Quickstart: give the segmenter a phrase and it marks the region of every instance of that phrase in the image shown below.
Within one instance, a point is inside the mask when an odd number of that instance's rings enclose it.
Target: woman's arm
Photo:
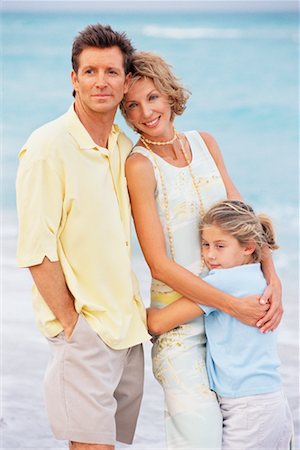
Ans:
[[[282,303],[282,292],[280,280],[275,270],[270,250],[266,248],[264,260],[262,264],[262,267],[268,286],[260,300],[271,305],[267,313],[257,324],[261,331],[264,332],[273,331],[279,324],[281,320],[283,312]],[[220,150],[216,141],[209,133],[203,132],[199,132],[205,142],[216,164],[224,182],[228,198],[234,200],[242,200],[242,198],[229,176]]]
[[[259,304],[259,296],[248,296],[242,303],[234,297],[216,289],[169,258],[167,254],[165,239],[157,210],[155,198],[156,180],[151,162],[141,154],[134,154],[126,160],[126,174],[136,232],[145,258],[153,278],[160,280],[185,297],[197,303],[205,304],[222,310],[243,322],[254,326],[264,315],[269,306]]]
[[[197,305],[193,302],[184,297],[180,298],[171,304],[161,309],[155,308],[147,308],[147,321],[149,332],[154,335],[159,335],[171,330],[176,327],[195,318],[204,313],[204,311]]]
[[[233,200],[243,200],[241,195],[236,187],[232,181],[228,173],[223,159],[222,154],[216,141],[213,136],[206,132],[199,132],[200,135],[204,141],[220,173],[226,189],[228,199]]]
[[[271,305],[266,315],[259,321],[258,326],[260,327],[260,331],[263,332],[273,331],[277,327],[281,320],[283,314],[282,299],[282,289],[280,280],[276,272],[273,261],[271,252],[267,247],[264,251],[264,257],[261,266],[268,285],[266,289],[263,294],[262,298]]]

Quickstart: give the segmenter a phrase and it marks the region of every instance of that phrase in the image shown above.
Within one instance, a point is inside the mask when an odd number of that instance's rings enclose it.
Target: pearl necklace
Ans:
[[[153,141],[149,139],[148,139],[141,135],[140,137],[143,143],[146,144],[146,143],[148,144],[160,146],[168,145],[174,143],[177,138],[177,134],[175,130],[174,129],[174,134],[171,140],[167,141]]]
[[[173,235],[171,225],[170,217],[169,204],[167,192],[166,185],[163,173],[159,166],[157,156],[153,150],[149,147],[148,142],[142,135],[141,140],[148,151],[152,154],[155,166],[159,174],[161,182],[163,195],[163,202],[164,212],[166,220],[168,237],[169,242],[169,246],[172,258],[175,262],[175,255],[173,241]],[[185,149],[182,141],[178,132],[175,129],[175,138],[173,142],[178,139],[180,144],[180,148],[183,154],[186,161],[189,172],[192,179],[193,185],[196,192],[199,200],[200,212],[200,216],[201,222],[204,216],[205,211],[201,195],[198,184],[192,170],[191,165],[191,161]],[[201,256],[201,265],[200,274],[204,268],[204,260]],[[159,143],[159,145],[167,145],[167,141],[163,144]]]

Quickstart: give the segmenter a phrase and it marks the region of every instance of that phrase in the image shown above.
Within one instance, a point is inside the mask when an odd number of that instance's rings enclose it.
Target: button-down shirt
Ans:
[[[29,138],[20,153],[20,164],[17,179],[17,203],[19,219],[19,233],[17,261],[19,267],[28,267],[40,264],[46,256],[51,261],[60,261],[68,288],[74,297],[76,311],[83,313],[90,325],[110,347],[117,349],[130,347],[148,339],[145,310],[138,291],[136,280],[131,270],[130,251],[130,207],[124,170],[125,160],[131,149],[131,142],[115,124],[112,128],[107,148],[96,145],[80,121],[72,106],[66,114],[36,130]],[[51,337],[62,331],[62,327],[34,285],[34,310],[38,326],[44,335]]]

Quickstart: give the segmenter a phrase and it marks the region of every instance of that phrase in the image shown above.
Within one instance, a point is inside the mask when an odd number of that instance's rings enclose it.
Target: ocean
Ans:
[[[49,352],[44,340],[35,329],[31,309],[30,289],[31,281],[27,271],[14,268],[17,228],[14,185],[18,161],[18,152],[29,135],[34,129],[64,113],[72,102],[72,89],[70,81],[70,58],[72,41],[75,35],[88,24],[99,22],[108,24],[120,31],[126,31],[136,48],[160,53],[173,67],[175,72],[192,94],[184,115],[176,119],[176,129],[187,130],[196,129],[210,132],[218,141],[230,175],[245,199],[259,211],[264,211],[273,218],[277,232],[280,249],[274,253],[274,260],[283,284],[283,297],[285,313],[279,332],[279,346],[282,362],[281,370],[284,384],[294,416],[297,437],[296,448],[299,448],[299,381],[298,376],[299,308],[299,237],[299,164],[298,160],[299,130],[298,96],[299,84],[299,37],[297,13],[292,11],[221,11],[182,10],[178,12],[162,11],[153,2],[153,8],[147,11],[105,10],[96,9],[57,11],[53,1],[53,10],[42,12],[28,8],[4,10],[2,14],[2,132],[1,174],[2,288],[2,318],[3,338],[2,379],[3,403],[1,425],[3,433],[3,448],[52,449],[66,448],[52,437],[43,407],[41,384]],[[150,359],[150,344],[146,344],[145,395],[133,450],[164,449],[163,398],[161,390],[151,374]],[[145,304],[149,303],[149,274],[134,235],[133,263],[138,276]],[[116,120],[135,142],[137,137],[118,114]]]

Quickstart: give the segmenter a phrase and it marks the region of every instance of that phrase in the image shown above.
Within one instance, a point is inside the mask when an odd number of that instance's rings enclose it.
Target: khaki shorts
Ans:
[[[223,439],[222,450],[286,450],[293,449],[293,422],[291,413],[284,392],[280,391],[275,393],[256,395],[237,398],[226,398],[218,396],[219,403],[223,417]]]
[[[58,439],[84,443],[107,444],[114,445],[116,440],[129,444],[132,443],[141,402],[143,388],[144,368],[143,349],[141,344],[128,349],[116,350],[109,348],[92,329],[87,322],[83,315],[79,315],[78,321],[69,340],[65,339],[64,332],[53,338],[48,338],[52,354],[46,373],[44,386],[47,411],[54,436]]]

